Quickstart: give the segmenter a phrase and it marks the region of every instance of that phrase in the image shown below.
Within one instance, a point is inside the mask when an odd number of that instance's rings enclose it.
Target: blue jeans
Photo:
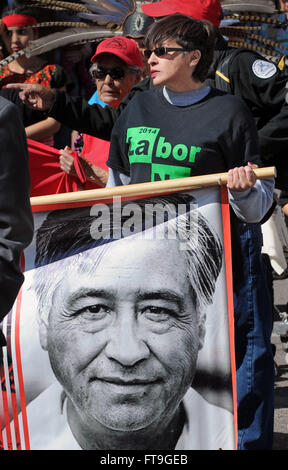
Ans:
[[[244,266],[244,282],[241,283],[239,291],[234,293],[235,339],[238,420],[238,450],[272,450],[274,411],[274,364],[271,343],[271,338],[273,319],[273,311],[271,295],[267,285],[264,267],[261,258],[262,236],[260,224],[252,224],[240,223],[240,235]]]

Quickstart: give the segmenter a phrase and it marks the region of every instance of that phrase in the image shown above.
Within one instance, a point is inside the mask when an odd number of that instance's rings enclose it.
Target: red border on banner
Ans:
[[[10,311],[7,324],[7,347],[8,369],[8,373],[7,382],[9,379],[9,392],[11,403],[11,407],[12,415],[14,423],[14,431],[16,446],[16,450],[21,450],[21,443],[19,423],[17,402],[15,384],[15,379],[12,354],[11,343],[12,335],[11,337],[12,323],[12,311]],[[11,448],[13,448],[12,440],[8,445],[11,444]]]
[[[22,418],[24,436],[25,446],[25,450],[30,450],[30,441],[29,436],[28,423],[26,409],[26,403],[24,385],[22,365],[21,359],[20,342],[20,318],[22,295],[22,287],[16,299],[15,325],[15,345],[16,359],[19,389]],[[21,260],[21,267],[23,273],[25,269],[25,259],[23,253]]]
[[[223,236],[225,259],[226,282],[227,292],[228,318],[229,329],[230,351],[231,370],[232,378],[233,404],[234,415],[235,443],[235,451],[237,448],[237,437],[238,433],[237,418],[237,400],[236,377],[235,343],[234,338],[234,312],[233,289],[232,255],[231,240],[230,210],[227,187],[221,184],[221,207],[223,230]]]
[[[9,409],[7,395],[2,389],[2,383],[1,386],[1,390],[3,406],[4,422],[6,433],[6,438],[7,442],[8,450],[12,450],[12,438],[10,422]],[[4,443],[2,440],[3,446],[3,450],[4,448]],[[3,440],[3,434],[1,437],[2,437]],[[6,382],[6,377],[5,380]],[[7,390],[7,385],[6,388]]]
[[[236,383],[236,368],[235,353],[234,330],[233,284],[232,265],[231,235],[230,218],[230,208],[228,198],[228,192],[226,186],[221,185],[220,189],[221,203],[221,211],[223,231],[223,238],[226,278],[227,298],[230,356],[232,382],[233,402],[234,423],[235,449],[237,449],[237,406]],[[26,408],[26,404],[21,356],[20,343],[20,315],[22,296],[22,288],[18,294],[15,315],[15,347],[19,389],[22,415],[23,429],[26,450],[30,450],[30,444],[28,422]],[[155,194],[141,195],[137,196],[133,195],[129,196],[111,196],[104,199],[99,198],[93,200],[34,205],[32,207],[32,212],[43,212],[55,210],[60,210],[81,207],[88,207],[97,204],[107,204],[112,202],[116,198],[121,198],[121,201],[133,200],[147,198],[155,196]],[[164,195],[182,191],[164,191],[156,195],[160,197]],[[189,190],[185,188],[183,192],[188,192]],[[0,430],[0,439],[1,437],[1,428]]]

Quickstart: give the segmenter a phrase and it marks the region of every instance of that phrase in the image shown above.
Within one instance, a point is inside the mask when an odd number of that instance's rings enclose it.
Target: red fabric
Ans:
[[[27,138],[29,157],[29,165],[31,181],[31,197],[54,194],[79,191],[84,189],[87,190],[100,188],[101,186],[87,180],[82,168],[79,157],[76,151],[72,152],[74,159],[74,166],[77,174],[77,178],[69,175],[61,169],[59,159],[59,150],[36,141]],[[106,163],[108,157],[110,142],[99,139],[88,135],[84,135],[83,157],[91,163],[99,167],[108,171]]]
[[[107,171],[109,170],[106,164],[108,157],[110,146],[110,142],[85,134],[83,134],[83,146],[81,154],[85,159],[94,165],[99,167]],[[98,185],[95,183],[85,180],[85,190],[101,188],[102,186]],[[74,161],[74,166],[76,167],[75,159]],[[81,165],[78,158],[79,165]]]
[[[83,144],[82,154],[84,158],[94,165],[99,167],[108,171],[108,166],[107,168],[106,161],[108,160],[108,156],[110,147],[110,142],[85,134],[83,134]]]
[[[83,189],[81,182],[85,182],[85,175],[84,178],[79,167],[78,169],[80,179],[77,183],[77,178],[73,177],[69,175],[61,169],[59,161],[59,150],[27,138],[29,157],[29,165],[31,181],[31,197],[53,194],[55,194],[78,191],[79,189]],[[76,164],[75,168],[79,162],[76,151],[74,156]]]
[[[27,15],[16,14],[13,14],[9,15],[5,16],[7,17],[2,18],[2,22],[7,28],[10,27],[23,27],[33,25],[37,23],[37,21],[34,17]]]
[[[186,15],[199,20],[208,20],[217,27],[220,25],[221,7],[220,0],[161,0],[154,3],[146,3],[140,6],[146,16],[156,17],[160,17],[178,13]]]

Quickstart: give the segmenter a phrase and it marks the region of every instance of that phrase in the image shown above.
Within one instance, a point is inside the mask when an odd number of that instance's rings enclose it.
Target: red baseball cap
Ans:
[[[113,38],[109,38],[102,41],[98,46],[95,53],[92,58],[90,62],[94,63],[99,55],[105,53],[109,53],[114,55],[118,57],[124,61],[128,65],[134,65],[142,68],[143,64],[141,54],[137,45],[135,41],[131,39],[121,36],[114,36]]]
[[[220,0],[161,0],[154,3],[142,4],[141,7],[143,11],[147,16],[158,17],[166,16],[177,13],[183,14],[199,20],[208,20],[214,25],[218,27],[220,24],[221,10],[222,12]]]

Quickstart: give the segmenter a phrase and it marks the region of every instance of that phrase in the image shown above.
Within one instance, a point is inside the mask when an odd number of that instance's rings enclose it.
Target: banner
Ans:
[[[229,209],[226,187],[212,188],[142,197],[121,197],[85,202],[34,207],[35,235],[32,243],[24,253],[23,265],[25,280],[14,306],[1,325],[7,341],[1,365],[0,417],[1,421],[0,446],[3,450],[170,450],[174,451],[236,449],[236,404],[233,305]]]
[[[71,154],[74,159],[74,167],[76,175],[72,176],[61,169],[59,158],[60,157],[59,150],[28,138],[27,140],[29,157],[29,168],[31,179],[31,186],[30,193],[31,197],[37,197],[39,196],[61,194],[69,192],[74,192],[99,188],[100,186],[95,183],[88,181],[83,170],[80,159],[76,151],[72,151]],[[91,156],[89,160],[93,163]]]

